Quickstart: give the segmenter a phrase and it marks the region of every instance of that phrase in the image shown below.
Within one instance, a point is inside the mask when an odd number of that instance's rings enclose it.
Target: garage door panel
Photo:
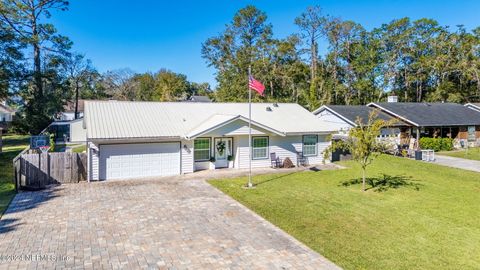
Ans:
[[[101,179],[118,179],[135,178],[155,176],[164,176],[180,174],[180,144],[177,142],[173,143],[136,144],[134,144],[100,145],[100,175]]]

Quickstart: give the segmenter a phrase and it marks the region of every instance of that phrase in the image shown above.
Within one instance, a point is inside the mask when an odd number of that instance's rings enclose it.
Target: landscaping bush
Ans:
[[[440,151],[449,151],[453,150],[453,139],[449,138],[431,138],[423,137],[425,138],[420,138],[420,142],[419,140],[421,150],[422,149],[431,149],[437,152]]]

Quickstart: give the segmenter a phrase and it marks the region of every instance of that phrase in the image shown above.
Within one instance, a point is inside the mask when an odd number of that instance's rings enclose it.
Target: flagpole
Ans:
[[[248,137],[249,143],[249,172],[248,183],[248,187],[252,187],[253,186],[251,181],[252,161],[252,150],[251,143],[252,145],[251,130],[251,90],[249,85],[247,83],[249,94],[249,139]],[[251,66],[249,66],[248,71],[248,78],[250,82],[251,72]]]

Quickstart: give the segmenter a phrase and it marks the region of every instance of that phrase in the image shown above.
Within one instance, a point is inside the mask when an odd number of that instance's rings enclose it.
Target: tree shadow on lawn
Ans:
[[[366,184],[370,186],[365,189],[368,190],[372,190],[376,192],[384,192],[390,189],[398,189],[404,187],[409,188],[413,188],[414,190],[419,191],[422,184],[416,182],[419,180],[415,180],[410,176],[401,175],[393,176],[384,174],[380,177],[372,177],[366,178]],[[345,186],[346,187],[354,185],[362,185],[362,178],[356,178],[341,182],[341,186]]]

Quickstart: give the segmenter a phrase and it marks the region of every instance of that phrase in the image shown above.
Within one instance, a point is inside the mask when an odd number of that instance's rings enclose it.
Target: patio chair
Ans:
[[[305,166],[309,165],[307,163],[307,159],[304,157],[303,152],[297,152],[297,167],[300,166]]]
[[[393,155],[396,156],[400,156],[402,152],[402,146],[400,144],[396,144],[393,149]]]
[[[281,167],[281,162],[280,158],[276,156],[276,153],[270,153],[271,167],[273,168],[277,168]]]

